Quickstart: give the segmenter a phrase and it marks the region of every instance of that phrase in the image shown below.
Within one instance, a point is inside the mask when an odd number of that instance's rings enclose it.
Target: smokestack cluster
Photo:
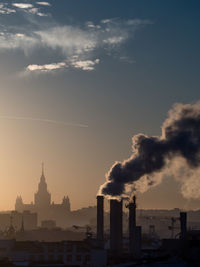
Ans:
[[[129,191],[140,191],[137,186],[139,181],[141,188],[147,188],[157,183],[155,177],[162,172],[167,163],[177,158],[181,158],[185,160],[184,167],[193,171],[193,179],[195,170],[197,170],[200,165],[200,102],[192,105],[175,104],[172,110],[169,111],[168,117],[164,122],[162,126],[162,137],[151,137],[141,134],[132,137],[133,144],[132,147],[133,153],[130,158],[122,162],[116,162],[109,171],[106,176],[106,181],[100,188],[100,194],[107,195],[113,197],[120,197],[124,195],[129,195]],[[193,195],[188,193],[190,185],[188,176],[184,181],[184,186],[187,187],[187,195]]]
[[[112,256],[117,259],[121,257],[123,253],[123,200],[118,201],[117,199],[111,199],[110,202],[110,251]],[[125,206],[129,208],[129,253],[131,258],[139,258],[141,250],[141,227],[136,225],[136,197],[134,196],[127,206]],[[104,196],[97,196],[97,241],[103,241],[104,237]]]
[[[118,201],[114,199],[113,199],[111,200],[110,201],[110,249],[115,256],[119,256],[122,252],[123,232],[122,228],[123,228],[122,222],[123,214],[123,204],[122,200]],[[97,199],[97,240],[102,241],[103,241],[104,237],[104,196],[99,196],[98,194]]]

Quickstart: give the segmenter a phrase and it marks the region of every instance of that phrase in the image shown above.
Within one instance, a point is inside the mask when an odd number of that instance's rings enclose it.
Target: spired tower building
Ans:
[[[35,194],[34,197],[34,201],[35,207],[38,207],[38,209],[44,209],[48,208],[51,204],[51,195],[48,191],[47,188],[47,184],[45,180],[44,171],[44,167],[42,163],[42,174],[40,179],[40,183],[38,185],[38,190]]]
[[[32,202],[29,204],[24,204],[21,196],[17,196],[17,197],[15,205],[15,210],[19,212],[28,211],[37,213],[39,222],[43,220],[55,220],[58,226],[66,226],[66,220],[71,218],[70,217],[71,212],[70,205],[70,201],[68,196],[64,196],[63,200],[61,204],[56,204],[53,202],[51,202],[51,194],[48,192],[47,185],[44,173],[44,167],[42,163],[42,172],[38,186],[38,190],[37,191],[34,195],[34,203]]]

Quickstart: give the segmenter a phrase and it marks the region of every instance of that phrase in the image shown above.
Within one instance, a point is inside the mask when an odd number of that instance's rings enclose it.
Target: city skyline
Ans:
[[[0,127],[1,136],[0,143],[0,175],[1,179],[0,190],[0,210],[13,210],[15,201],[17,195],[22,195],[25,203],[30,203],[41,174],[41,161],[45,162],[45,171],[48,187],[56,203],[61,203],[63,195],[69,195],[72,210],[95,205],[99,186],[105,182],[105,175],[116,161],[122,161],[129,158],[131,154],[132,136],[142,133],[148,136],[161,136],[161,126],[169,111],[175,103],[194,104],[200,99],[199,86],[200,80],[199,65],[200,53],[199,55],[200,38],[198,34],[200,22],[199,13],[200,3],[194,0],[190,1],[182,0],[171,1],[157,0],[136,0],[118,1],[68,0],[36,1],[2,0],[0,6]],[[138,196],[138,208],[166,208],[199,209],[200,200],[184,199],[181,194],[180,183],[171,177],[167,177],[161,184]]]
[[[182,205],[177,204],[177,206],[174,206],[174,199],[171,200],[168,198],[169,194],[174,194],[176,198],[176,200],[180,202],[184,199],[180,192],[179,191],[177,195],[176,187],[180,188],[181,186],[180,182],[179,181],[171,177],[166,177],[164,178],[163,178],[162,182],[157,185],[156,186],[149,189],[143,193],[137,192],[136,194],[140,200],[145,198],[146,201],[153,201],[148,198],[152,198],[152,192],[155,192],[162,197],[163,202],[167,201],[166,202],[166,206],[162,205],[157,207],[157,208],[151,204],[148,206],[144,206],[140,203],[137,204],[137,207],[141,209],[168,209],[170,210],[178,208],[185,210],[193,209],[195,210],[199,210],[198,206],[199,202],[198,198],[194,199],[185,199],[185,203],[181,206]],[[34,203],[31,198],[27,200],[27,198],[23,196],[25,195],[26,196],[25,192],[21,192],[23,193],[17,195],[15,199],[15,200],[19,198],[22,199],[24,207],[25,208],[22,209],[27,210],[26,206],[33,205]],[[61,198],[54,198],[54,195],[52,199],[49,203],[59,205],[61,205],[56,202],[60,203],[63,201],[63,195]],[[108,200],[105,199],[105,207],[107,211],[109,207],[109,197]],[[42,161],[42,171],[41,173],[43,176],[44,172],[44,164]],[[80,208],[84,208],[88,206],[82,206],[80,207],[76,207],[72,210],[76,210]],[[35,186],[33,190],[34,193],[37,188],[37,182],[39,182],[39,179],[38,179]],[[16,208],[16,200],[14,205],[14,203],[13,202],[13,207],[10,209],[13,210]],[[49,190],[49,187],[47,182],[47,187],[48,191],[52,196],[51,191],[52,189]],[[195,207],[191,207],[190,204],[191,203],[198,205]],[[170,187],[170,186],[175,184],[175,186],[172,191]],[[64,197],[68,198],[67,191]],[[153,202],[153,203],[157,201],[154,197]],[[170,189],[166,190],[166,184],[168,188]],[[25,204],[29,202],[31,203],[29,204]],[[46,174],[45,176],[44,175],[46,181]],[[41,181],[41,177],[40,175],[40,179]],[[125,199],[126,201],[126,196]],[[96,204],[95,202],[94,205]]]

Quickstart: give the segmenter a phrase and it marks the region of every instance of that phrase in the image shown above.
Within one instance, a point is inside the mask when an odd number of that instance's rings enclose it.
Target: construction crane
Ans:
[[[73,225],[72,227],[76,230],[82,230],[82,229],[86,231],[85,233],[86,237],[86,239],[91,239],[93,234],[92,232],[92,228],[88,225],[84,226]]]

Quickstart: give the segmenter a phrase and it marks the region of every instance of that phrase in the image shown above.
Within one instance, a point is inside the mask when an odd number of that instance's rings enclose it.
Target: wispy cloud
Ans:
[[[39,37],[42,44],[55,50],[56,49],[61,49],[62,53],[67,56],[75,54],[81,54],[83,53],[92,51],[97,45],[97,39],[96,32],[92,33],[86,30],[81,30],[83,29],[73,26],[57,26],[52,28],[35,32]]]
[[[52,5],[48,2],[36,2],[36,4],[44,6],[50,6]]]
[[[26,117],[10,116],[0,116],[0,119],[16,120],[20,120],[41,122],[55,124],[67,126],[72,126],[76,127],[87,128],[88,126],[89,125],[79,123],[67,122],[55,120],[45,119],[40,118]]]
[[[16,13],[15,9],[7,7],[7,5],[2,3],[1,5],[0,3],[0,14],[4,14],[8,15],[9,14]]]
[[[65,62],[58,62],[60,63],[55,63],[40,65],[32,64],[34,65],[28,65],[26,69],[28,71],[33,71],[38,72],[36,71],[43,72],[49,72],[55,70],[62,69],[68,66],[66,64]]]
[[[116,36],[108,38],[104,40],[103,39],[104,43],[105,43],[113,45],[114,44],[119,44],[125,40],[125,37],[123,36]]]
[[[91,71],[95,69],[95,65],[99,63],[100,60],[98,59],[91,61],[93,60],[78,60],[74,59],[71,61],[71,65],[76,68],[79,69],[85,70],[87,71]]]
[[[32,9],[28,9],[28,13],[29,13],[39,16],[44,17],[45,16],[49,16],[47,14],[40,12],[39,8],[30,8]]]
[[[12,6],[17,8],[20,9],[25,10],[23,11],[30,13],[28,14],[33,14],[39,16],[49,16],[46,14],[39,11],[41,10],[37,7],[34,7],[34,5],[29,3],[13,3]],[[45,5],[47,6],[48,3],[46,2],[37,2],[44,6]]]
[[[83,28],[75,26],[57,26],[46,30],[36,31],[33,33],[37,35],[38,39],[42,45],[50,48],[55,51],[60,50],[64,57],[66,62],[72,67],[76,69],[80,69],[88,71],[94,70],[96,65],[100,62],[100,59],[93,59],[95,56],[95,51],[102,49],[106,52],[107,50],[112,52],[112,49],[117,49],[125,42],[129,39],[133,37],[135,32],[138,28],[138,26],[150,22],[148,21],[142,22],[137,19],[134,26],[134,21],[129,21],[123,22],[116,20],[107,20],[96,25],[91,22],[86,23],[86,28]],[[133,63],[134,61],[129,60],[128,63]]]
[[[37,53],[43,50],[51,52],[54,56],[59,58],[58,63],[48,63],[44,62],[39,64],[37,62],[33,62],[26,67],[26,71],[42,72],[43,73],[71,67],[69,68],[80,69],[84,71],[90,71],[95,69],[96,65],[103,61],[101,58],[103,54],[109,56],[116,55],[115,50],[119,50],[123,48],[123,44],[135,36],[135,32],[142,26],[153,23],[148,20],[135,19],[129,20],[123,20],[115,18],[110,18],[102,20],[98,23],[94,23],[93,21],[88,21],[84,24],[80,25],[61,25],[52,20],[51,17],[44,19],[44,24],[42,18],[48,15],[42,12],[38,6],[50,6],[51,4],[45,1],[39,1],[37,2],[25,3],[19,2],[10,4],[17,10],[9,10],[8,6],[0,5],[0,12],[15,12],[19,9],[26,14],[32,14],[31,19],[29,17],[26,25],[18,25],[10,26],[5,29],[0,26],[0,49],[18,49],[23,50],[26,56],[32,55],[32,52]],[[42,17],[40,22],[33,18],[34,15]],[[133,63],[134,61],[130,59],[131,60],[125,62]],[[24,17],[27,19],[28,15]]]
[[[41,65],[34,64],[26,66],[26,71],[31,72],[39,73],[42,72],[52,72],[52,71],[65,69],[70,67],[87,71],[91,71],[95,69],[95,65],[97,65],[98,64],[100,60],[99,59],[91,60],[78,60],[76,56],[71,59],[67,60],[67,63],[65,62],[54,63]]]
[[[8,50],[9,49],[18,49],[23,50],[27,55],[28,51],[29,51],[33,49],[39,44],[38,41],[37,37],[33,35],[27,35],[26,33],[20,32],[20,29],[19,32],[13,33],[6,31],[4,31],[0,32],[0,49],[4,49]]]

